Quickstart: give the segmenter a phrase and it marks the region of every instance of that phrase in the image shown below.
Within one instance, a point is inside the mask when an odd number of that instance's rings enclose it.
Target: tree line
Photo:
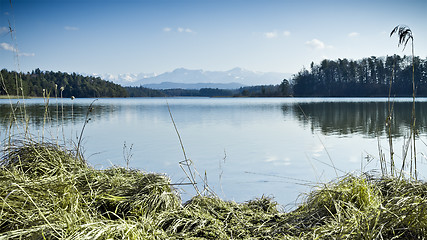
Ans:
[[[48,96],[52,97],[56,96],[69,97],[103,97],[128,97],[128,92],[124,88],[117,84],[103,80],[98,77],[83,76],[75,73],[70,74],[62,72],[56,72],[48,71],[44,72],[37,68],[31,72],[24,73],[20,73],[13,71],[9,71],[5,69],[1,70],[1,79],[0,95],[15,95],[29,97],[39,97]]]
[[[285,81],[279,85],[270,85],[247,87],[232,90],[213,88],[203,88],[198,90],[180,89],[170,89],[158,90],[141,87],[123,87],[115,83],[103,80],[98,77],[84,76],[74,73],[71,74],[62,72],[42,71],[38,68],[30,72],[22,73],[1,69],[0,95],[6,95],[32,97],[62,97],[66,98],[73,97],[86,98],[109,97],[161,97],[188,96],[211,97],[232,97],[245,96],[249,97],[270,96],[285,96],[289,95],[289,84]]]
[[[51,72],[44,72],[38,69],[25,73],[19,73],[5,69],[1,70],[1,79],[0,95],[22,95],[30,97],[55,96],[72,97],[167,97],[179,96],[220,97],[285,97],[289,96],[304,97],[383,97],[389,95],[393,97],[407,97],[412,96],[412,58],[407,56],[392,55],[394,56],[364,58],[360,60],[350,60],[346,59],[330,60],[326,59],[317,64],[311,63],[310,69],[304,68],[288,80],[284,79],[280,84],[242,87],[238,89],[231,89],[203,88],[198,90],[176,89],[155,90],[143,87],[123,87],[115,83],[103,80],[98,77],[83,76],[75,73]],[[427,96],[427,60],[414,57],[414,76],[417,96]]]
[[[236,89],[224,89],[212,88],[190,89],[169,89],[159,90],[149,89],[141,86],[139,87],[126,87],[130,97],[160,97],[165,96],[172,97],[176,96],[187,97],[285,97],[290,95],[291,91],[289,83],[287,80],[283,80],[281,84],[277,85],[264,85],[243,87]]]
[[[310,69],[303,69],[294,76],[292,81],[293,96],[306,97],[311,96],[322,97],[363,97],[388,96],[390,88],[390,95],[399,97],[408,96],[412,96],[412,57],[406,56],[393,55],[385,57],[374,57],[364,58],[360,60],[350,60],[346,59],[330,60],[325,59],[318,64],[311,63]],[[414,67],[416,91],[416,96],[427,96],[427,59],[421,59],[415,56],[414,61]]]

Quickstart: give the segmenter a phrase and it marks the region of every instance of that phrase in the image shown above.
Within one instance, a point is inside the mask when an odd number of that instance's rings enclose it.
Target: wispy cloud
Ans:
[[[7,27],[0,27],[0,34],[7,32],[9,32],[9,28]]]
[[[278,36],[278,32],[276,31],[272,31],[274,32],[268,32],[264,33],[264,35],[265,37],[270,39],[275,38]]]
[[[3,43],[5,42],[1,43],[0,42],[0,47],[5,50],[10,51],[16,51],[16,49],[11,45],[7,43]]]
[[[176,30],[181,33],[194,33],[194,31],[188,28],[184,28],[180,27]]]
[[[65,26],[64,29],[68,31],[77,31],[80,29],[78,27],[70,26]]]
[[[264,32],[263,35],[265,38],[270,39],[277,38],[281,36],[287,37],[291,35],[292,34],[288,31],[284,31],[282,32],[275,30],[274,31],[268,32]]]
[[[306,41],[305,45],[308,46],[313,49],[319,49],[332,48],[332,46],[328,45],[327,45],[323,42],[317,39],[313,39],[309,41]]]
[[[352,32],[348,34],[348,37],[353,37],[351,38],[359,36],[361,34],[357,32]]]
[[[19,57],[20,56],[33,57],[35,56],[35,53],[22,53],[18,52]]]
[[[7,43],[3,42],[4,43],[0,43],[0,48],[7,51],[17,52],[18,54],[18,56],[35,56],[35,53],[27,53],[21,52],[18,50],[13,46]]]
[[[163,30],[163,32],[175,32],[175,31],[179,33],[195,33],[195,31],[189,28],[177,27],[179,28],[173,29],[169,27],[165,27],[161,30]]]

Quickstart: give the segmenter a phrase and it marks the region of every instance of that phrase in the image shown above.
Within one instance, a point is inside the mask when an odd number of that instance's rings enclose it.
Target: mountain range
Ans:
[[[121,74],[117,75],[107,74],[91,74],[91,76],[96,76],[109,81],[125,86],[141,86],[156,89],[168,89],[173,88],[192,89],[209,88],[234,89],[245,86],[280,84],[284,79],[288,79],[291,75],[290,73],[262,72],[251,71],[240,68],[236,68],[226,71],[215,71],[193,70],[183,68],[179,68],[170,72],[166,72],[161,74],[150,73],[128,74]]]

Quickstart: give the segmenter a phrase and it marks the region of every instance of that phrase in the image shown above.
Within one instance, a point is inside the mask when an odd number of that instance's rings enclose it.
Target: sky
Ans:
[[[309,68],[311,62],[318,63],[324,59],[346,58],[355,60],[371,56],[410,55],[410,47],[403,51],[398,46],[397,35],[390,38],[389,34],[396,25],[403,24],[411,28],[414,38],[415,54],[423,58],[427,58],[427,0],[350,0],[279,0],[95,0],[0,0],[0,68],[25,72],[39,68],[44,71],[74,72],[91,74],[160,73],[171,71],[177,68],[198,69],[213,71],[225,71],[237,67],[253,71],[290,73],[295,74],[303,68]]]

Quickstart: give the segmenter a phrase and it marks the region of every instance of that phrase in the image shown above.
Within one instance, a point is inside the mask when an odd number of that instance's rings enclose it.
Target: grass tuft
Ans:
[[[148,173],[133,169],[114,167],[103,170],[96,170],[89,166],[72,152],[63,147],[48,143],[20,142],[4,150],[0,164],[0,239],[423,239],[427,238],[427,184],[417,180],[383,176],[379,177],[367,174],[355,175],[347,175],[329,183],[320,185],[305,196],[304,201],[295,209],[289,212],[282,211],[274,199],[264,196],[242,203],[223,200],[213,195],[207,196],[197,195],[187,202],[183,203],[167,177],[161,174]]]
[[[180,207],[181,201],[166,176],[162,175],[115,167],[105,170],[96,170],[90,167],[73,153],[54,144],[46,143],[21,142],[5,150],[1,159],[0,178],[0,239],[106,239],[118,236],[135,236],[130,239],[147,239],[143,236],[156,236],[158,231],[154,228],[153,219],[158,213]]]
[[[28,141],[16,141],[4,150],[4,154],[0,160],[0,166],[7,169],[21,171],[27,175],[31,175],[32,177],[43,176],[52,176],[75,172],[80,170],[86,168],[86,164],[83,159],[78,159],[73,156],[72,152],[58,145],[49,143],[39,143]]]

